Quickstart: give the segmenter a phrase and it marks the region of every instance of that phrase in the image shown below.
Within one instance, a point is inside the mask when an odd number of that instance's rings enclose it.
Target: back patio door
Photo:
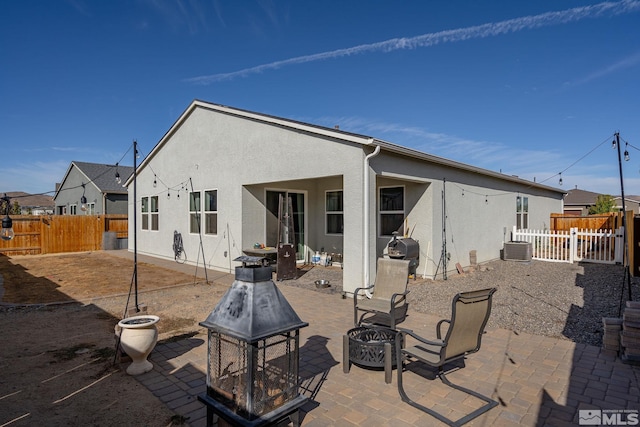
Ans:
[[[299,261],[304,261],[306,252],[305,227],[305,193],[301,192],[273,190],[266,190],[266,242],[267,246],[276,247],[278,238],[278,215],[280,194],[286,201],[288,197],[291,201],[295,242],[296,248],[296,259]]]

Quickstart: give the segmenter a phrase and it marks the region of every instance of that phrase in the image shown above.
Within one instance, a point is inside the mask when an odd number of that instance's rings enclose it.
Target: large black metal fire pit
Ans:
[[[343,339],[343,371],[348,374],[350,363],[363,367],[378,369],[384,368],[385,372],[385,382],[391,383],[391,371],[396,365],[395,339],[397,332],[391,329],[377,326],[361,326],[349,330]]]
[[[200,325],[208,328],[208,361],[206,393],[199,395],[198,399],[207,405],[207,426],[214,426],[214,414],[233,426],[248,426],[255,427],[275,424],[288,418],[295,427],[299,427],[299,409],[308,399],[300,393],[299,380],[299,351],[300,329],[309,325],[300,319],[272,280],[272,270],[264,258],[243,256],[236,258],[244,264],[236,269],[236,279],[211,313]]]

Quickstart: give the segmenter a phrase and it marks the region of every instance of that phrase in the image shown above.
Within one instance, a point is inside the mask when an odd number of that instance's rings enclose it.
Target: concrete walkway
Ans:
[[[628,414],[640,412],[639,367],[623,364],[614,352],[562,340],[500,329],[488,329],[481,350],[467,359],[447,375],[451,381],[493,397],[500,405],[466,425],[473,426],[579,426],[579,410],[598,410],[587,415],[615,417],[620,425]],[[348,375],[342,371],[342,337],[353,325],[353,302],[338,295],[323,294],[279,283],[279,288],[303,321],[309,322],[309,326],[301,330],[300,373],[303,394],[309,399],[300,416],[303,426],[436,426],[443,425],[436,419],[401,401],[397,388],[396,370],[391,384],[385,384],[383,372],[352,366]],[[203,327],[202,333],[187,339],[158,344],[150,357],[155,369],[136,378],[177,414],[182,415],[191,427],[205,426],[205,408],[197,399],[197,395],[205,392],[207,353],[206,331]],[[479,401],[446,386],[432,376],[422,377],[412,372],[403,374],[405,388],[412,399],[451,418],[457,419],[479,407]],[[400,326],[415,330],[425,337],[435,337],[435,324],[440,319],[409,310],[409,317]],[[168,268],[183,268],[192,275],[194,267],[144,257],[139,259]],[[219,282],[232,283],[233,277],[229,275]]]

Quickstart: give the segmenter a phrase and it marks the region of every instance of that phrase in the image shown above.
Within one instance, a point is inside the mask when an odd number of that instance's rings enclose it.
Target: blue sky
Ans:
[[[24,0],[0,2],[0,132],[3,166],[0,176],[0,191],[52,192],[72,161],[133,165],[129,148],[135,138],[143,155],[147,155],[193,99],[198,99],[363,134],[443,157],[568,190],[574,188],[611,194],[620,194],[617,151],[610,148],[614,133],[618,131],[631,160],[623,162],[625,195],[640,195],[640,56],[640,0],[602,2],[592,1],[435,0],[427,1],[305,1],[73,0],[63,1]]]

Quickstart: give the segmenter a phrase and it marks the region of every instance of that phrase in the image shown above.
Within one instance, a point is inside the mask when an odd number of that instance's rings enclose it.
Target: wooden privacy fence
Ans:
[[[67,252],[93,251],[103,249],[104,232],[114,232],[117,238],[127,238],[128,232],[128,226],[127,215],[109,214],[105,215],[51,215],[47,216],[19,215],[11,215],[15,237],[9,241],[0,240],[0,253],[10,256],[15,255],[32,255]]]
[[[557,230],[519,230],[514,226],[512,233],[512,240],[528,242],[532,244],[532,258],[545,261],[564,262],[572,263],[577,261],[596,263],[614,264],[623,262],[623,227],[618,228],[615,232],[611,230],[592,230],[573,228],[567,231]]]
[[[599,230],[614,230],[623,225],[622,222],[622,212],[613,212],[609,213],[585,216],[580,216],[552,213],[550,216],[550,229],[556,231],[568,231],[573,228]]]

